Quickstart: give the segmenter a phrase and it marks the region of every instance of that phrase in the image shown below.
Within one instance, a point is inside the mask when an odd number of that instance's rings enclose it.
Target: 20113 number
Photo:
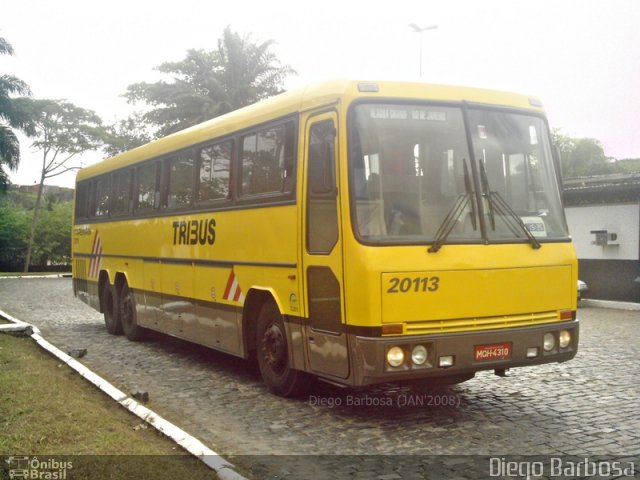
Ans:
[[[390,286],[387,291],[387,293],[403,293],[414,292],[418,293],[423,292],[436,292],[439,288],[440,277],[436,276],[431,277],[417,277],[413,278],[409,277],[392,277],[390,280]]]

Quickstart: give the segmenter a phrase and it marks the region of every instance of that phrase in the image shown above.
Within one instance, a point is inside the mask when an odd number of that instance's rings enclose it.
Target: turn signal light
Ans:
[[[560,311],[559,314],[561,320],[571,320],[575,319],[574,312],[575,311],[569,310],[562,310],[564,311]]]
[[[382,328],[382,334],[385,335],[399,335],[403,333],[403,324],[391,324],[387,325],[383,325]]]

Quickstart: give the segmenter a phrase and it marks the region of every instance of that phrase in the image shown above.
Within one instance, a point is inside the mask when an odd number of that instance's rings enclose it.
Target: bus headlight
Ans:
[[[428,353],[426,347],[422,345],[416,345],[412,350],[411,356],[412,362],[416,365],[422,365],[427,361]]]
[[[393,367],[397,367],[401,366],[404,362],[404,351],[399,346],[395,346],[390,348],[387,352],[386,357],[388,364]]]
[[[568,347],[571,341],[571,334],[568,330],[563,330],[559,332],[559,346],[560,348],[564,348]]]
[[[543,346],[544,350],[548,352],[553,350],[555,346],[555,337],[553,333],[546,333],[544,336]]]

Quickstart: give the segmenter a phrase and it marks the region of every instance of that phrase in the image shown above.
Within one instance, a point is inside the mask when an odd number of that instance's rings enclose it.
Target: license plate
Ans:
[[[475,345],[475,353],[474,357],[476,362],[482,361],[501,360],[512,358],[512,343],[502,343],[501,344],[481,345]]]

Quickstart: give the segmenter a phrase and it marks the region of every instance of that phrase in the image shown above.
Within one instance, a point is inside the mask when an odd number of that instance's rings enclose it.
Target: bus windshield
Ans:
[[[484,108],[469,108],[465,114],[462,108],[451,106],[392,104],[379,103],[355,105],[350,119],[349,156],[350,178],[354,228],[359,238],[366,243],[403,244],[506,242],[533,242],[538,245],[546,240],[566,239],[568,235],[561,204],[558,181],[552,158],[550,141],[545,121],[536,115],[517,112]]]

